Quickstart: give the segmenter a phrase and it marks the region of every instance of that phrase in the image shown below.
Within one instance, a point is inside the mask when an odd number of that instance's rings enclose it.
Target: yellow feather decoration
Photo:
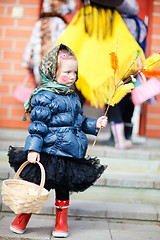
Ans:
[[[149,57],[147,58],[144,64],[143,70],[144,69],[145,69],[149,71],[150,71],[160,66],[160,54],[156,53],[154,53]]]
[[[119,102],[120,102],[120,101],[127,93],[132,92],[130,91],[134,88],[134,84],[132,83],[127,83],[129,84],[125,84],[118,86],[115,92],[111,101],[110,105],[113,106]]]

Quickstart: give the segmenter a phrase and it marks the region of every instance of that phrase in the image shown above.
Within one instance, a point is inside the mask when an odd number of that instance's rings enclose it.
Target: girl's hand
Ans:
[[[102,116],[97,119],[96,128],[104,128],[107,126],[108,118],[106,116]]]
[[[28,153],[27,160],[32,163],[36,163],[37,160],[39,163],[40,159],[40,153],[35,151],[31,151]]]

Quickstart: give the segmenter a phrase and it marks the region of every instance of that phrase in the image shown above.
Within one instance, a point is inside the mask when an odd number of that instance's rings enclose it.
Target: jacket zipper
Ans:
[[[76,128],[76,135],[79,145],[79,156],[81,156],[81,149],[82,145],[80,139],[79,134]],[[74,107],[72,102],[69,96],[68,96],[72,109],[72,115],[74,120],[74,110],[73,112]],[[74,122],[75,124],[75,121]]]

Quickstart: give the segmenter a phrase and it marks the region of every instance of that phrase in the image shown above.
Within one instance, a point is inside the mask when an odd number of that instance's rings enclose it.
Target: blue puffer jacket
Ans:
[[[49,91],[41,91],[33,97],[31,102],[32,110],[30,116],[31,122],[28,128],[30,135],[27,137],[24,150],[27,151],[34,150],[32,151],[43,152],[57,156],[64,156],[78,158],[82,158],[85,156],[87,148],[87,139],[85,133],[90,134],[96,135],[98,131],[96,128],[96,119],[91,118],[87,118],[83,115],[80,102],[78,97],[75,93],[67,95],[59,95]]]

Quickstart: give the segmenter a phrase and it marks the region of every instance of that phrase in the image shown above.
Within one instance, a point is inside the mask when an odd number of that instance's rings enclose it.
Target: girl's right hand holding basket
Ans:
[[[37,160],[39,163],[40,159],[40,153],[35,151],[30,151],[28,154],[27,160],[32,163],[36,163]]]

